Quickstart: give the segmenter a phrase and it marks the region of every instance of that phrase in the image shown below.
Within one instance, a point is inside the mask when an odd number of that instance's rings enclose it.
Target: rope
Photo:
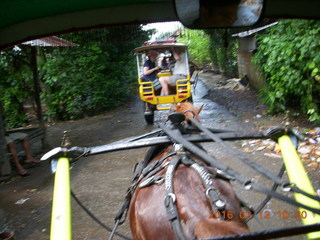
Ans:
[[[240,175],[240,174],[226,166],[213,157],[204,152],[203,150],[191,142],[184,138],[177,126],[174,126],[169,123],[169,127],[165,126],[161,126],[161,128],[171,140],[173,142],[181,144],[192,153],[197,155],[210,165],[222,170],[244,184],[248,189],[252,189],[268,194],[265,199],[256,210],[255,212],[259,212],[265,205],[269,201],[271,197],[275,197],[279,199],[319,214],[320,210],[318,209],[311,208],[303,204],[297,202],[290,198],[275,192],[278,186],[283,184],[281,177],[284,171],[284,167],[283,165],[278,175],[274,177],[267,172],[263,174],[275,181],[275,183],[271,190],[263,188],[255,182]],[[307,233],[320,230],[320,224],[316,224],[303,226],[293,227],[267,231],[258,232],[214,238],[208,238],[203,240],[220,240],[243,239],[265,239],[276,238],[290,236]],[[71,190],[72,196],[80,207],[95,221],[106,230],[112,232],[111,239],[114,234],[125,240],[131,240],[131,239],[115,231],[119,223],[120,222],[116,222],[116,227],[112,229],[104,224],[87,209],[75,195]],[[209,130],[199,125],[198,128],[212,138],[216,142],[217,142],[227,149],[229,146],[225,144],[218,134],[212,134],[212,132],[208,133]],[[259,172],[261,172],[261,166],[256,166],[249,160],[245,158],[245,162]],[[304,191],[293,186],[290,186],[292,190],[296,191],[304,195]],[[152,134],[146,134],[146,136],[131,140],[133,141],[152,135]],[[144,173],[150,176],[150,170]],[[317,200],[319,198],[312,196],[308,196]],[[169,154],[164,159],[173,155]],[[232,149],[231,153],[235,154],[234,150]],[[153,134],[159,132],[157,129]],[[239,157],[238,153],[236,157]]]
[[[222,163],[212,156],[207,154],[207,153],[189,141],[185,139],[178,129],[174,128],[174,126],[168,127],[162,125],[161,127],[165,132],[169,136],[173,142],[178,143],[183,145],[185,149],[198,156],[203,159],[206,163],[223,171],[232,176],[246,187],[246,189],[252,189],[266,194],[276,198],[280,200],[285,201],[294,205],[311,211],[315,213],[320,214],[320,209],[316,209],[308,206],[302,203],[300,203],[286,196],[269,190],[263,187],[256,182],[252,179],[248,179],[237,172],[231,169]]]
[[[113,229],[107,226],[98,219],[89,209],[85,207],[82,203],[76,196],[72,190],[71,189],[71,194],[74,199],[81,208],[97,223],[102,227],[108,231],[108,232],[112,232],[113,230]],[[123,235],[119,233],[115,232],[114,234],[118,236],[123,239],[128,240],[132,240],[132,239]]]
[[[269,201],[270,200],[272,196],[271,195],[267,195],[267,196],[258,207],[254,210],[254,214],[252,214],[252,216],[245,221],[247,222],[249,221],[262,210]],[[278,177],[282,177],[284,173],[285,169],[285,167],[283,163],[282,166],[279,172]],[[279,185],[280,184],[275,183],[274,184],[271,189],[271,191],[275,192]]]

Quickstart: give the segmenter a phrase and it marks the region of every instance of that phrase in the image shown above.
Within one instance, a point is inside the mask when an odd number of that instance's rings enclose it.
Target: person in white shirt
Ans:
[[[178,79],[186,79],[188,74],[186,54],[175,49],[173,51],[173,56],[176,61],[175,65],[174,66],[173,75],[171,76],[160,77],[159,80],[162,86],[161,95],[169,95],[169,85],[171,86],[175,86]]]

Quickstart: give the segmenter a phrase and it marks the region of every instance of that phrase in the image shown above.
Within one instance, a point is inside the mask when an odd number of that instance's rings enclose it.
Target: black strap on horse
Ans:
[[[211,170],[210,173],[204,168],[190,158],[188,153],[179,145],[175,143],[174,147],[174,151],[168,154],[162,158],[154,161],[143,169],[139,178],[141,179],[139,186],[140,188],[147,187],[155,183],[157,183],[157,179],[162,179],[162,176],[154,175],[165,167],[168,167],[165,176],[165,187],[166,193],[165,202],[165,206],[167,213],[168,218],[172,225],[173,230],[177,239],[185,239],[181,226],[178,211],[176,205],[176,197],[174,193],[173,183],[173,179],[174,173],[180,163],[195,170],[198,174],[205,188],[207,197],[211,200],[212,209],[219,211],[224,211],[226,204],[221,200],[219,191],[213,186],[213,182],[211,177],[212,173],[215,176],[220,176],[219,172]],[[166,159],[170,157],[174,157],[170,161],[164,162],[165,158]],[[222,178],[227,178],[223,174]]]
[[[198,163],[190,158],[190,154],[186,152],[183,152],[183,154],[179,154],[181,161],[182,164],[194,170],[198,175],[202,182],[205,189],[206,195],[210,200],[211,204],[212,210],[220,211],[220,212],[224,211],[226,207],[226,203],[220,198],[220,193],[218,189],[214,186],[213,180],[211,176],[218,177],[226,180],[230,180],[224,175],[221,175],[218,170],[213,169],[209,171]],[[224,215],[222,213],[219,218],[221,221]],[[182,146],[179,147],[182,148]]]
[[[174,193],[173,182],[173,178],[174,172],[178,165],[180,161],[180,156],[178,155],[172,158],[169,165],[168,164],[165,176],[165,187],[166,195],[164,204],[167,212],[167,216],[171,223],[176,237],[179,240],[183,240],[186,238],[185,237],[181,228],[180,220],[178,212],[176,205],[176,197]]]
[[[275,175],[267,169],[259,165],[247,158],[240,154],[240,153],[229,146],[218,136],[210,131],[199,123],[199,122],[193,119],[189,119],[189,120],[204,133],[210,137],[227,151],[246,164],[255,170],[273,181],[279,185],[283,187],[289,186],[288,190],[303,194],[304,195],[315,200],[320,201],[320,198],[316,196],[310,194],[300,189],[295,185],[285,182],[282,181],[280,177]],[[273,134],[286,134],[284,133],[282,128],[280,129],[276,129],[276,132],[273,132]],[[277,136],[280,137],[281,135]]]
[[[115,220],[115,224],[113,229],[109,237],[109,240],[113,239],[113,236],[118,233],[115,232],[118,226],[123,224],[124,223],[127,216],[127,212],[130,204],[132,195],[135,190],[139,184],[143,184],[143,181],[144,177],[148,179],[160,170],[162,169],[162,166],[157,167],[160,164],[165,160],[170,157],[176,154],[175,152],[171,153],[170,153],[155,161],[154,161],[152,165],[146,166],[146,162],[141,165],[145,166],[146,167],[137,172],[139,173],[133,177],[131,186],[128,189],[125,198],[125,200],[121,207],[117,213],[114,219]],[[148,186],[146,185],[151,184],[151,183],[150,179],[148,183],[144,183],[145,186],[141,186],[143,187]],[[157,146],[156,148],[150,150],[153,151],[158,151]],[[149,161],[148,157],[143,161]],[[150,153],[151,157],[153,154],[151,151]]]
[[[219,169],[234,177],[235,179],[243,184],[244,189],[248,190],[251,189],[261,192],[291,204],[311,211],[315,213],[320,214],[320,209],[316,209],[294,200],[286,196],[270,190],[265,188],[258,184],[257,180],[253,179],[248,179],[237,172],[229,168],[212,156],[209,155],[203,150],[184,138],[180,131],[172,124],[168,124],[168,126],[161,125],[161,127],[164,131],[171,139],[174,143],[183,144],[184,148],[203,159],[205,162],[211,166]]]
[[[189,153],[185,152],[182,146],[176,143],[174,146],[176,154],[171,160],[167,168],[165,176],[165,183],[164,185],[166,193],[165,202],[165,206],[167,213],[168,218],[172,224],[173,230],[177,239],[181,240],[186,239],[182,230],[180,222],[179,215],[176,205],[176,195],[174,194],[173,179],[174,173],[177,168],[179,164],[183,164],[184,166],[189,167],[194,170],[199,176],[204,186],[206,193],[206,195],[211,201],[212,210],[221,211],[225,210],[226,204],[220,197],[220,192],[214,187],[212,178],[210,173],[204,168],[190,158]],[[219,173],[215,172],[214,175],[219,177]],[[221,220],[225,220],[222,218],[223,213],[219,218]]]

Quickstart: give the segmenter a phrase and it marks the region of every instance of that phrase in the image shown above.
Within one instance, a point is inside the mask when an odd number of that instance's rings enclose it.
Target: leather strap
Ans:
[[[229,168],[212,156],[209,155],[203,150],[184,138],[178,129],[177,129],[172,125],[168,127],[162,125],[161,127],[164,131],[171,139],[173,142],[178,143],[183,145],[185,149],[198,156],[204,160],[208,164],[213,167],[220,169],[224,171],[228,174],[232,176],[238,181],[242,183],[245,189],[253,189],[271,196],[294,205],[311,211],[315,213],[320,214],[320,209],[316,209],[308,206],[302,203],[300,203],[284,195],[277,193],[265,188],[260,185],[253,179],[248,179],[237,172]]]
[[[180,157],[178,156],[174,156],[171,160],[171,161],[167,169],[165,176],[165,192],[166,190],[165,207],[167,212],[167,216],[170,221],[171,221],[172,225],[175,235],[178,240],[182,240],[186,239],[181,228],[180,220],[178,212],[176,205],[176,198],[174,192],[173,183],[173,179],[174,173],[180,161]]]

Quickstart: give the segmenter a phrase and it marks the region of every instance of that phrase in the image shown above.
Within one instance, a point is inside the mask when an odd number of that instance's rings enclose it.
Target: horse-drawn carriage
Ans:
[[[147,42],[142,46],[133,50],[136,55],[138,68],[138,73],[139,93],[141,100],[145,102],[144,107],[144,115],[145,119],[148,124],[153,124],[154,120],[154,112],[157,110],[170,110],[171,106],[167,105],[187,101],[192,101],[191,83],[190,79],[194,70],[194,66],[193,64],[189,66],[188,51],[188,46],[177,42],[174,40],[170,40],[164,41]],[[162,87],[159,79],[173,75],[173,69],[175,65],[175,60],[173,56],[173,51],[177,51],[183,56],[183,60],[186,67],[185,69],[185,73],[181,75],[181,78],[177,80],[175,86],[169,86],[169,95],[165,95],[161,94]],[[144,72],[145,65],[146,61],[150,61],[150,54],[156,54],[154,61],[155,66],[159,66],[155,79],[150,79]]]
[[[221,131],[204,127],[195,121],[196,111],[188,109],[180,112],[180,115],[173,115],[160,130],[116,143],[86,148],[72,147],[61,147],[54,149],[44,156],[42,160],[52,159],[52,167],[56,170],[51,233],[51,239],[72,239],[71,220],[69,165],[70,158],[76,161],[79,157],[120,150],[152,146],[159,152],[149,156],[148,168],[143,169],[141,173],[151,177],[142,181],[146,185],[155,180],[156,174],[150,174],[167,167],[163,180],[166,192],[165,203],[169,217],[159,219],[159,205],[164,209],[164,204],[152,206],[157,210],[148,212],[144,206],[151,206],[151,204],[140,205],[140,211],[134,217],[141,217],[138,232],[149,231],[150,227],[156,227],[154,237],[145,239],[151,239],[175,232],[178,239],[189,239],[190,231],[185,231],[188,224],[193,226],[200,238],[205,238],[231,234],[237,234],[233,236],[213,238],[217,239],[264,239],[312,232],[308,237],[315,239],[320,239],[320,198],[315,193],[310,183],[288,135],[297,140],[295,132],[286,128],[274,129],[268,132],[248,133]],[[109,1],[91,0],[67,1],[62,0],[50,1],[46,4],[40,4],[36,1],[26,1],[13,0],[2,3],[2,10],[0,32],[0,50],[16,43],[42,36],[60,32],[72,31],[107,25],[179,20],[187,26],[205,28],[234,26],[230,21],[237,17],[237,11],[242,9],[243,5],[238,8],[239,1],[199,1],[195,0],[155,1],[150,0],[136,1]],[[239,206],[243,204],[239,200],[229,201],[231,194],[223,193],[224,188],[208,186],[220,175],[223,181],[238,180],[246,191],[252,189],[287,202],[299,208],[299,213],[308,212],[308,217],[302,214],[304,226],[279,230],[250,233],[243,223],[248,211],[240,211]],[[258,139],[272,138],[279,143],[291,182],[283,182],[280,177],[270,173],[253,162],[243,157],[224,144],[223,140]],[[249,179],[236,172],[206,153],[196,143],[209,141],[216,142],[242,161],[276,183],[282,189],[278,191],[262,188],[257,179]],[[263,12],[266,17],[296,17],[319,18],[319,2],[314,0],[304,1],[279,0],[275,1],[269,0],[264,10],[262,0],[252,1],[240,1],[242,2],[259,2],[261,6],[259,13]],[[190,82],[190,71],[177,85],[174,93],[161,97],[154,88],[153,82],[143,82],[141,67],[139,67],[140,96],[143,101],[160,110],[159,104],[181,102],[191,97]],[[192,187],[207,189],[199,193],[195,191],[189,196],[185,195],[180,201],[178,192],[183,193],[188,187],[177,189],[177,193],[173,193],[173,182],[175,171],[185,175],[181,168],[193,167],[200,176]],[[197,195],[202,196],[205,201],[200,205],[212,209],[213,214],[209,216],[209,211],[205,208],[201,212],[203,219],[199,221],[199,216],[192,213],[190,218],[186,220],[187,209],[181,202],[186,202]],[[146,54],[147,50],[160,50],[159,46],[149,45],[134,50],[138,54]],[[209,168],[210,172],[204,170],[192,161],[194,157],[201,158]],[[205,229],[218,230],[225,229],[230,226],[227,232],[204,235]],[[175,42],[163,52],[162,58],[170,58],[170,49],[179,46]],[[194,212],[201,209],[199,204],[189,204],[187,208],[193,208]],[[218,214],[233,207],[230,217]],[[292,191],[296,198],[288,197],[286,191]],[[154,191],[153,196],[159,200],[159,191]],[[163,71],[159,77],[163,77],[172,73]],[[145,138],[160,133],[163,135],[152,138]],[[193,126],[186,124],[186,119],[190,120]],[[164,165],[169,158],[175,160]],[[168,154],[162,157],[160,150]],[[214,226],[207,224],[209,218]],[[172,229],[168,223],[169,219],[172,223]],[[179,162],[183,163],[182,167],[177,166]],[[186,53],[187,47],[181,46]],[[254,14],[254,20],[260,17]],[[145,194],[146,198],[140,198],[145,200],[150,194]],[[168,152],[166,146],[172,147]],[[250,214],[250,218],[258,212]],[[242,225],[237,229],[233,226]],[[248,20],[245,15],[242,20]],[[173,145],[177,146],[172,152]],[[161,220],[154,224],[154,220]],[[146,120],[151,122],[151,117]],[[139,222],[133,221],[132,225]],[[196,132],[201,134],[190,134]]]

